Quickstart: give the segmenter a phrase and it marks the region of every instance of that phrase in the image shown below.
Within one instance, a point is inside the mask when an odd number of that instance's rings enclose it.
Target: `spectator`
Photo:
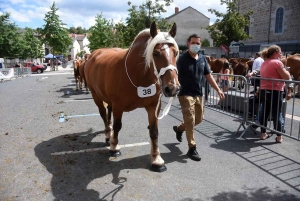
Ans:
[[[224,62],[223,66],[219,73],[222,74],[226,74],[224,75],[218,76],[218,80],[219,80],[221,76],[221,85],[223,92],[227,92],[228,91],[229,83],[229,76],[225,76],[230,74],[229,65],[229,63],[228,62]]]
[[[260,95],[261,109],[263,112],[262,118],[258,118],[261,125],[267,126],[267,121],[271,110],[272,112],[273,123],[275,130],[283,133],[283,120],[281,112],[282,108],[284,88],[285,83],[284,82],[265,80],[261,80],[260,90],[261,94]],[[268,78],[289,80],[291,74],[285,69],[283,64],[280,60],[282,53],[280,47],[276,45],[273,45],[267,48],[262,51],[262,56],[264,60],[263,64],[261,65],[260,72],[261,78]],[[266,139],[271,136],[267,134],[265,128],[261,128],[261,135],[260,139],[264,141]],[[282,136],[278,133],[275,141],[280,144],[283,140]]]
[[[247,77],[251,77],[253,76],[260,77],[260,68],[262,64],[264,61],[261,57],[260,52],[257,52],[255,55],[255,59],[252,66],[252,72],[248,74],[247,73]],[[253,79],[251,83],[252,85],[253,87],[254,85],[254,90],[251,92],[249,93],[255,93],[260,84],[260,80],[258,79],[254,79],[254,81]]]

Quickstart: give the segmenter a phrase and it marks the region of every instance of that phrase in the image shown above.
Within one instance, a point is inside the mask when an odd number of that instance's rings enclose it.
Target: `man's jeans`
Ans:
[[[270,112],[272,115],[274,129],[280,132],[283,132],[284,128],[284,120],[282,114],[283,93],[284,92],[273,90],[261,90],[260,98],[261,104],[259,110],[258,121],[259,121],[261,125],[267,126],[268,119]],[[261,128],[261,132],[264,133],[266,132],[266,128]]]

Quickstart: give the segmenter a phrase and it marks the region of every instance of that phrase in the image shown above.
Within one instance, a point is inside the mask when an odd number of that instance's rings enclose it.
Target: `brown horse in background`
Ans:
[[[228,61],[226,58],[216,58],[209,56],[205,56],[207,61],[210,66],[212,72],[215,73],[219,73],[223,66],[225,62],[229,62]]]
[[[157,117],[160,110],[161,103],[160,98],[161,92],[167,97],[174,97],[178,93],[180,86],[177,75],[176,60],[178,56],[179,50],[178,46],[174,38],[176,34],[176,25],[175,22],[169,32],[159,32],[154,21],[150,28],[142,31],[137,35],[129,49],[119,51],[115,49],[100,49],[93,52],[86,63],[85,70],[85,74],[88,86],[95,102],[99,109],[100,115],[102,117],[105,127],[106,142],[110,141],[110,154],[114,156],[120,155],[118,144],[118,134],[122,127],[122,118],[123,112],[133,111],[137,108],[145,108],[148,114],[148,122],[151,141],[151,154],[150,152],[152,170],[157,171],[162,171],[167,170],[165,166],[158,147],[158,121]],[[111,111],[113,114],[113,130],[112,132],[110,117]],[[104,102],[108,104],[106,112]]]
[[[79,66],[80,68],[81,60],[77,59],[76,58],[73,62],[74,72],[74,77],[76,85],[76,89],[78,92],[79,88],[82,89],[82,81],[83,81],[81,76],[80,75]]]
[[[86,80],[85,75],[84,69],[85,69],[84,67],[90,55],[91,54],[85,54],[84,58],[80,61],[79,68],[79,72],[81,84],[81,86],[83,81],[86,91],[87,95],[89,92],[89,91]]]

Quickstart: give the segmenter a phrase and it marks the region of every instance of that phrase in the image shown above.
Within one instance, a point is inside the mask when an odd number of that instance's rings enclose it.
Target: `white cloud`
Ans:
[[[57,13],[62,21],[67,24],[68,27],[73,26],[80,26],[87,28],[95,24],[95,16],[102,13],[103,17],[109,20],[112,19],[116,22],[121,20],[125,21],[128,14],[128,10],[130,7],[127,3],[129,0],[91,0],[55,0],[56,5],[59,9]],[[11,19],[22,27],[24,27],[24,21],[26,25],[32,28],[42,27],[45,15],[50,9],[53,3],[53,0],[8,0],[2,6],[2,12],[11,12]],[[224,5],[220,6],[220,0],[199,1],[191,0],[174,0],[170,7],[166,7],[167,12],[163,14],[163,17],[167,17],[175,13],[175,7],[179,7],[179,10],[182,10],[189,6],[190,6],[197,10],[206,16],[210,18],[211,23],[215,21],[216,17],[208,11],[209,8],[213,8],[221,12],[226,12],[226,8]],[[133,5],[139,5],[145,0],[130,0]]]

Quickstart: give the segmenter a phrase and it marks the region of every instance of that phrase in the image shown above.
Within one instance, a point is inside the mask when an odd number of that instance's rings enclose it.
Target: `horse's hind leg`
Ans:
[[[151,159],[151,169],[154,171],[158,172],[162,172],[166,170],[166,168],[164,165],[164,161],[161,156],[160,153],[158,145],[158,134],[159,136],[158,129],[158,121],[156,117],[155,116],[155,107],[149,107],[151,108],[146,108],[146,109],[148,113],[149,129],[149,133],[151,140],[151,151],[150,155]],[[160,111],[160,107],[159,106],[158,111]]]
[[[92,90],[91,89],[91,93],[93,97],[95,103],[98,107],[100,115],[103,121],[105,127],[104,132],[105,130],[105,138],[106,146],[110,145],[109,144],[110,137],[112,132],[111,123],[111,119],[109,119],[107,113],[106,108],[107,104],[100,99],[96,93]]]

